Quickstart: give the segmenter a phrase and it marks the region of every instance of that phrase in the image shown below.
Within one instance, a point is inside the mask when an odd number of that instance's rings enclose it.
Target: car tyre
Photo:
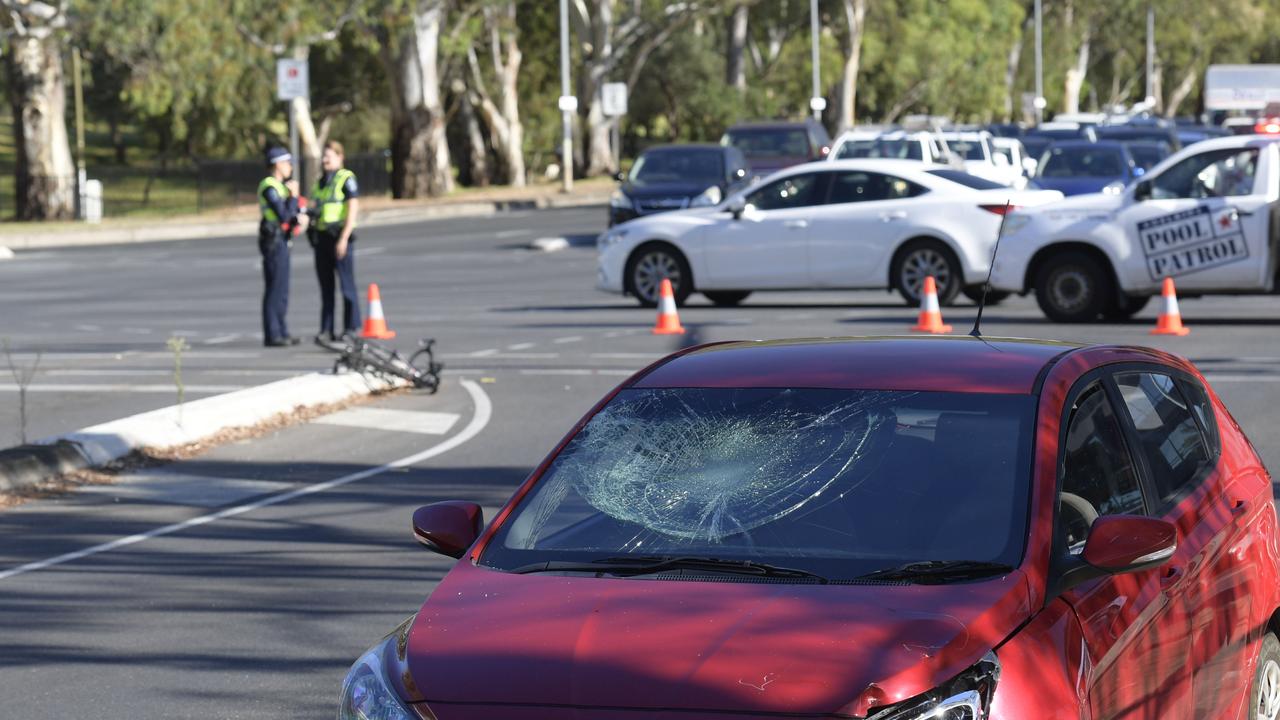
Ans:
[[[1251,686],[1249,717],[1258,719],[1275,720],[1280,717],[1280,641],[1273,633],[1269,632],[1262,637],[1260,654]]]
[[[654,307],[658,304],[661,282],[664,277],[671,281],[675,301],[678,306],[683,305],[693,290],[691,269],[683,255],[673,247],[664,243],[650,243],[637,248],[627,262],[625,273],[627,291],[633,295],[642,307]]]
[[[987,292],[985,304],[989,306],[996,305],[1010,297],[1011,293],[1003,291],[991,290]],[[983,293],[981,284],[976,286],[967,286],[962,291],[963,295],[976,303],[982,302]]]
[[[701,293],[717,306],[726,307],[732,307],[738,305],[751,295],[751,291],[704,291]]]
[[[1044,263],[1039,271],[1034,285],[1037,302],[1044,314],[1053,322],[1072,323],[1092,322],[1109,310],[1114,296],[1111,276],[1103,264],[1091,255],[1080,252],[1069,251],[1051,257]]]
[[[1130,318],[1142,311],[1151,301],[1151,296],[1134,296],[1124,295],[1122,300],[1118,303],[1114,304],[1104,312],[1104,317],[1111,320],[1125,320]]]
[[[892,265],[892,277],[894,286],[907,304],[913,307],[920,306],[922,287],[926,276],[933,275],[937,284],[939,305],[949,305],[962,290],[963,276],[961,265],[953,252],[942,242],[931,240],[919,240],[907,244],[896,253]]]

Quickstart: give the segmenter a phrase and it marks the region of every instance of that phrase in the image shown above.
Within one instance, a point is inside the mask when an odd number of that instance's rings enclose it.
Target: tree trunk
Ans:
[[[461,94],[460,117],[466,137],[468,181],[471,186],[480,187],[487,187],[490,183],[490,172],[487,145],[474,107],[470,97],[465,91]]]
[[[845,33],[842,39],[844,62],[839,92],[839,113],[837,121],[837,132],[842,132],[852,127],[855,120],[855,102],[866,7],[866,0],[842,0],[845,20]]]
[[[13,31],[5,59],[8,66],[8,88],[13,116],[14,145],[16,150],[15,179],[15,217],[20,220],[43,220],[70,219],[74,217],[76,178],[65,123],[65,103],[66,91],[61,60],[61,45],[56,34],[24,33]]]
[[[419,198],[443,195],[453,190],[453,179],[445,128],[445,115],[442,100],[438,62],[438,40],[444,16],[444,0],[419,0],[414,9],[411,30],[399,38],[395,48],[383,50],[384,61],[391,79],[391,113],[392,191],[395,198]]]
[[[1015,100],[1015,87],[1024,41],[1034,24],[1034,15],[1029,13],[1024,21],[1021,33],[1012,44],[1007,57],[1005,80],[1004,116],[1005,122],[1013,122],[1015,107],[1020,108],[1021,104]]]
[[[1168,102],[1164,109],[1165,117],[1175,117],[1180,106],[1194,90],[1200,74],[1197,63],[1193,63],[1188,68],[1176,87],[1170,93]]]
[[[523,132],[518,103],[518,81],[522,58],[518,42],[515,2],[509,2],[497,12],[486,11],[486,21],[489,25],[491,62],[498,85],[498,100],[494,102],[489,94],[474,47],[468,49],[467,60],[470,71],[472,93],[469,99],[479,112],[489,131],[489,141],[495,152],[499,182],[522,188],[526,183],[526,170],[523,155]]]
[[[1078,113],[1080,96],[1087,70],[1091,39],[1089,30],[1086,29],[1082,36],[1078,51],[1075,65],[1067,70],[1065,79],[1064,106],[1064,113]]]
[[[731,15],[727,18],[726,47],[726,83],[740,92],[745,92],[746,86],[744,54],[748,38],[749,7],[745,4],[739,4],[734,9]]]
[[[308,193],[321,174],[320,165],[322,150],[322,141],[319,137],[312,118],[312,109],[309,98],[296,98],[290,102],[289,112],[299,137],[299,156],[297,164],[298,170],[294,177],[299,180],[302,191]],[[294,60],[309,61],[309,46],[294,47],[290,54]]]

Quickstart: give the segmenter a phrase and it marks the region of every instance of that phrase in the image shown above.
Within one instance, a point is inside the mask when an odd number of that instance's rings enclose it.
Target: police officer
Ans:
[[[321,161],[323,173],[310,193],[315,219],[310,237],[315,253],[315,266],[321,293],[321,313],[320,334],[316,336],[316,342],[322,344],[335,340],[342,335],[357,335],[361,321],[361,313],[354,273],[354,231],[358,213],[358,186],[354,173],[343,167],[344,153],[342,144],[332,140],[325,143]],[[336,274],[343,301],[343,331],[335,334],[335,303],[334,296]]]
[[[268,347],[283,347],[298,344],[299,340],[289,335],[286,323],[290,270],[290,235],[295,225],[305,229],[309,218],[304,214],[299,214],[297,181],[291,179],[293,170],[291,154],[281,147],[273,147],[267,150],[266,161],[270,174],[260,182],[257,193],[261,214],[258,243],[262,259],[265,287],[262,305],[264,344]]]

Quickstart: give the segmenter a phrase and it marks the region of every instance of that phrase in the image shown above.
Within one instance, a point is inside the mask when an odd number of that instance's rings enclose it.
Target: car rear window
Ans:
[[[1007,186],[957,170],[945,169],[927,170],[928,173],[952,182],[977,190],[1008,189]]]
[[[1038,169],[1037,176],[1049,178],[1088,177],[1120,177],[1125,175],[1123,154],[1118,149],[1111,149],[1080,147],[1055,147],[1048,151]]]
[[[624,389],[569,442],[486,548],[480,564],[506,570],[551,560],[587,561],[626,555],[742,558],[805,569],[833,579],[851,579],[892,564],[920,560],[978,560],[1018,565],[1025,539],[1033,398],[1019,395],[766,388]]]
[[[721,144],[736,147],[749,158],[798,157],[808,157],[811,153],[808,134],[804,128],[787,129],[783,128],[752,128],[730,130],[724,137]]]
[[[888,158],[922,160],[924,155],[920,141],[904,140],[892,140],[878,139],[876,140],[855,140],[847,141],[841,145],[837,152],[836,159],[873,158]]]
[[[1168,502],[1190,487],[1210,459],[1203,435],[1187,401],[1172,378],[1168,374],[1144,373],[1118,373],[1116,382],[1136,432],[1156,489],[1163,501]]]

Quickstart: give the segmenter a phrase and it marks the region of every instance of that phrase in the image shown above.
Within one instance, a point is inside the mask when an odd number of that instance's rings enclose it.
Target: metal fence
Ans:
[[[101,181],[103,188],[103,214],[108,217],[185,214],[203,212],[236,205],[256,203],[256,189],[266,171],[262,161],[246,160],[202,160],[192,164],[161,166],[123,166],[103,165],[87,167],[87,177]],[[383,152],[349,156],[344,164],[357,175],[361,197],[385,196],[390,193],[389,153]],[[14,217],[17,204],[14,170],[11,165],[0,165],[0,218]],[[75,177],[60,178],[74,188]],[[56,185],[47,178],[36,178],[35,182]]]

